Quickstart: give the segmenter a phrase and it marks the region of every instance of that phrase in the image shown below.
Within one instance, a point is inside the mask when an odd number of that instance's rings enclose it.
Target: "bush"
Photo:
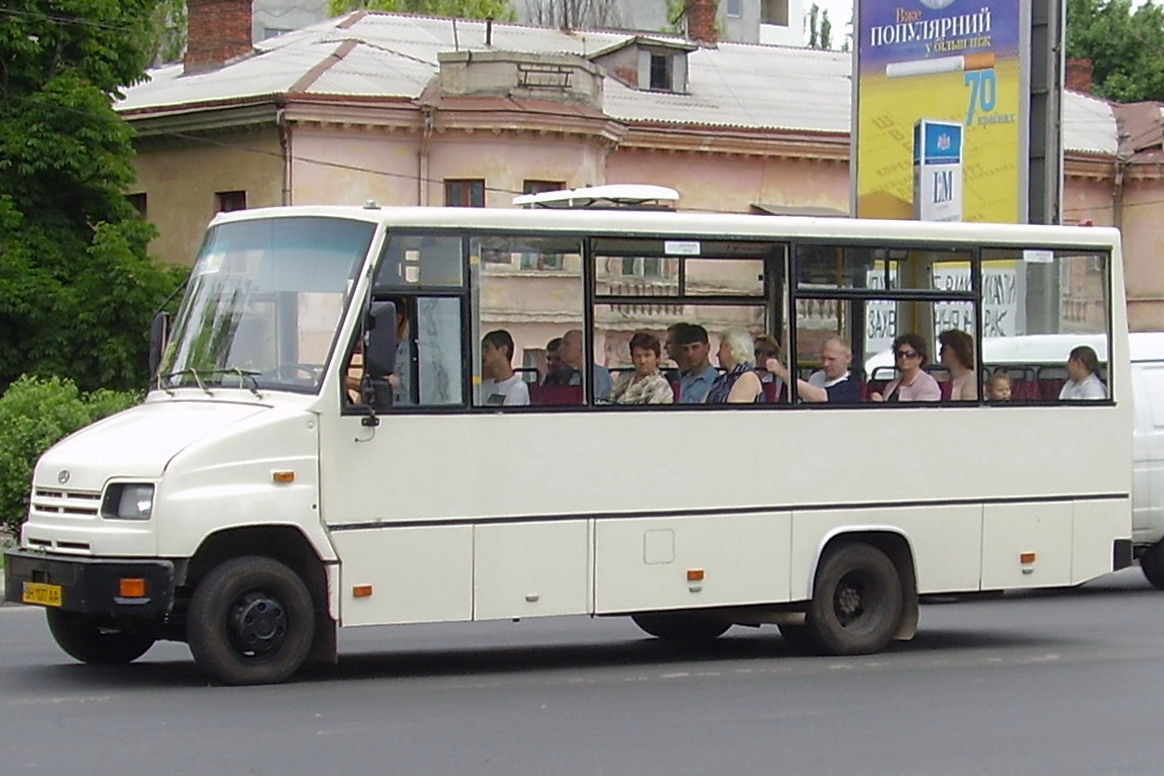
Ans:
[[[39,378],[23,376],[12,383],[0,399],[0,535],[8,531],[14,536],[18,535],[19,527],[27,516],[31,481],[35,460],[49,447],[67,435],[99,419],[137,404],[142,398],[139,393],[100,390],[84,395],[71,380],[59,378]]]

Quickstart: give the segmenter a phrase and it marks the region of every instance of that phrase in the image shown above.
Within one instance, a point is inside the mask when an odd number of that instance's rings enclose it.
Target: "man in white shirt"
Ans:
[[[482,368],[484,379],[479,390],[479,406],[524,406],[530,403],[528,388],[519,376],[515,374],[511,364],[515,346],[511,336],[506,330],[501,329],[488,332],[482,340]]]

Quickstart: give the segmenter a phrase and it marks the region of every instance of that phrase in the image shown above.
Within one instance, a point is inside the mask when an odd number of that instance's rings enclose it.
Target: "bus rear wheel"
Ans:
[[[246,556],[229,560],[211,570],[197,585],[191,598],[187,616],[187,640],[197,666],[214,681],[231,685],[278,683],[285,680],[300,667],[308,655],[314,635],[314,614],[311,596],[302,579],[286,565],[272,559],[258,556]]]
[[[687,643],[697,643],[713,641],[729,629],[730,623],[706,614],[691,612],[668,612],[632,615],[632,619],[638,627],[648,634],[663,640]]]
[[[818,571],[814,591],[806,616],[806,623],[811,642],[824,654],[841,655],[867,654],[879,651],[890,641],[896,632],[903,612],[902,584],[894,564],[881,550],[866,544],[846,544],[827,553]]]
[[[95,665],[118,665],[132,662],[145,653],[155,642],[154,636],[117,627],[116,623],[106,622],[94,616],[48,608],[46,612],[48,626],[54,639],[63,651],[80,662]]]
[[[1147,581],[1157,589],[1164,590],[1164,539],[1147,548],[1139,558],[1141,570]]]

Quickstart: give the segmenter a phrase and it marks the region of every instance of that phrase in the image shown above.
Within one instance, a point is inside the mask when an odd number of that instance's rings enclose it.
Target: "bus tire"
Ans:
[[[149,634],[117,629],[113,624],[90,615],[49,608],[46,612],[48,626],[55,641],[63,651],[78,661],[93,665],[117,665],[130,663],[144,654],[155,642],[155,637]]]
[[[699,643],[713,641],[729,629],[732,624],[709,615],[692,612],[668,612],[632,615],[632,619],[636,625],[646,633],[662,640],[687,643]]]
[[[903,613],[902,584],[895,566],[883,552],[867,544],[846,544],[828,552],[822,561],[816,577],[816,583],[806,616],[808,635],[822,653],[834,655],[868,654],[879,651],[893,638]]]
[[[1144,576],[1151,585],[1157,589],[1164,590],[1164,539],[1148,547],[1139,558],[1141,570]]]
[[[230,685],[278,683],[290,677],[306,659],[313,641],[315,620],[311,595],[301,578],[284,564],[266,557],[245,556],[229,560],[214,568],[198,583],[191,598],[187,616],[187,640],[197,666],[214,681]]]

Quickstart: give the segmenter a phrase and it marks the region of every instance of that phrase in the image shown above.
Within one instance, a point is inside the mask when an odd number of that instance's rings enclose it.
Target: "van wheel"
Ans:
[[[286,565],[269,558],[244,555],[216,567],[199,582],[191,598],[187,615],[187,640],[197,666],[214,681],[232,685],[278,683],[291,676],[306,659],[313,640],[315,623],[312,599],[302,579]]]
[[[901,580],[894,565],[882,551],[865,544],[848,544],[827,553],[818,571],[812,599],[806,614],[806,627],[812,642],[822,653],[834,655],[869,654],[882,649],[896,633],[903,611]]]
[[[1148,582],[1158,589],[1164,590],[1164,540],[1149,547],[1139,558],[1141,570]]]
[[[80,662],[95,665],[117,665],[132,662],[145,653],[156,641],[152,635],[120,629],[114,623],[89,615],[47,608],[46,613],[48,626],[54,639],[63,651]]]
[[[696,643],[713,641],[729,629],[732,624],[705,614],[686,612],[675,612],[632,615],[632,621],[645,632],[660,639],[677,642]]]

